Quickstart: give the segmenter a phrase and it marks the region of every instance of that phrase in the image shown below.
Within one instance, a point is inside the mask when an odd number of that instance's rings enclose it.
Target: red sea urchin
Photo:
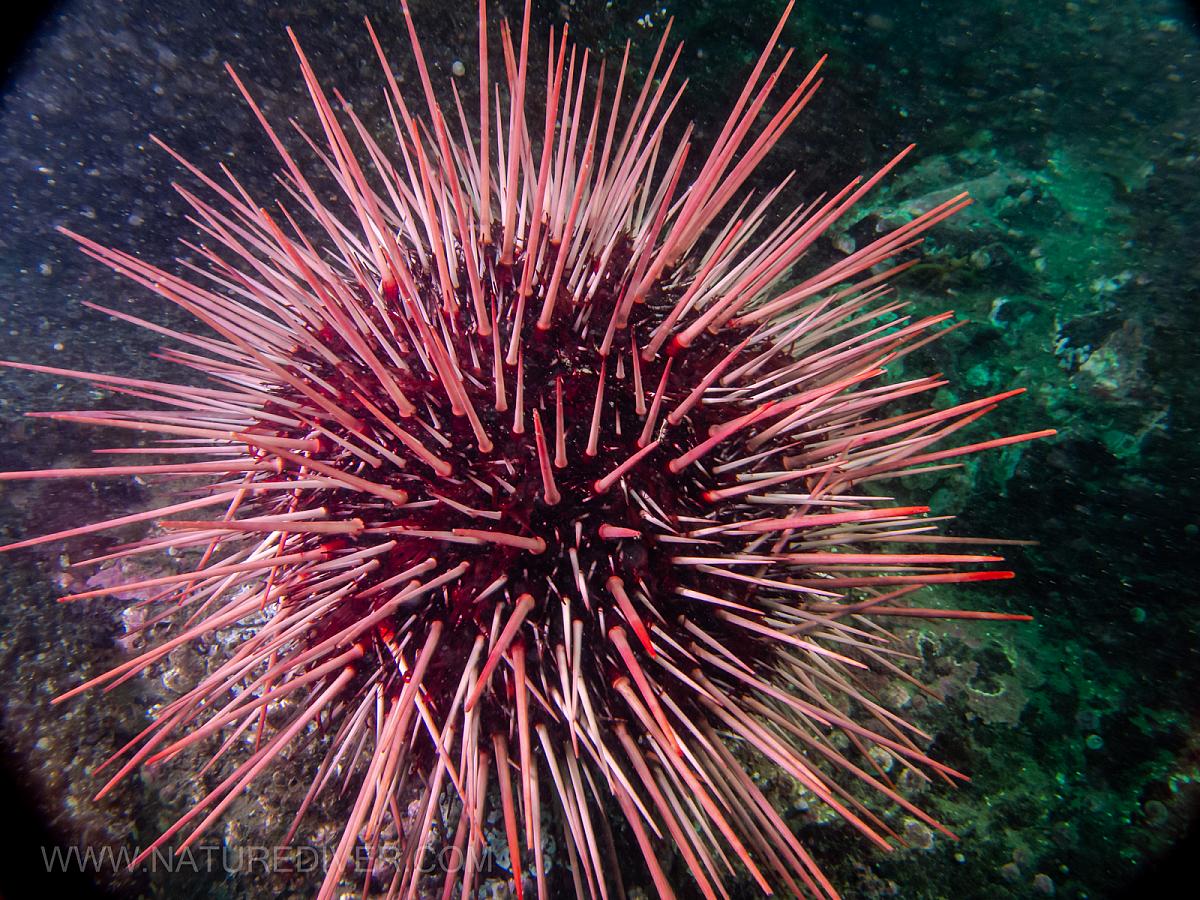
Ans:
[[[479,120],[473,129],[456,92],[449,117],[438,101],[405,9],[428,116],[420,117],[403,98],[374,31],[391,117],[387,151],[336,92],[332,103],[296,43],[324,140],[299,132],[342,196],[317,189],[231,68],[229,73],[283,161],[286,200],[267,210],[225,169],[215,178],[168,149],[215,199],[180,188],[207,243],[192,245],[191,281],[73,233],[85,252],[198,318],[203,333],[186,333],[105,309],[178,342],[164,357],[206,378],[208,387],[6,363],[75,378],[154,404],[148,409],[46,413],[50,418],[159,435],[160,445],[108,451],[164,456],[166,462],[5,474],[9,478],[187,475],[210,482],[177,503],[10,544],[8,550],[158,519],[162,530],[88,562],[170,551],[192,561],[185,572],[68,595],[70,601],[140,590],[175,627],[169,639],[58,699],[136,676],[181,646],[250,621],[248,637],[116,756],[106,792],[133,771],[210,740],[216,757],[243,753],[224,778],[149,849],[196,840],[300,736],[320,726],[327,747],[288,839],[318,794],[354,784],[345,827],[319,896],[333,897],[353,855],[395,841],[400,853],[372,874],[389,895],[473,895],[490,805],[500,808],[518,894],[529,870],[547,897],[542,829],[559,828],[578,896],[605,896],[616,865],[604,807],[614,801],[660,895],[673,895],[657,853],[671,843],[706,897],[726,896],[724,884],[740,864],[764,891],[835,897],[834,889],[734,754],[760,754],[883,848],[893,833],[862,799],[869,792],[942,829],[894,789],[867,751],[881,746],[918,773],[958,774],[921,753],[918,731],[874,699],[858,673],[874,669],[898,674],[882,623],[892,616],[1020,618],[904,605],[923,584],[1008,578],[1009,572],[974,568],[998,557],[909,551],[904,544],[947,543],[923,513],[872,492],[878,481],[947,466],[956,457],[1050,432],[934,449],[1015,391],[938,410],[895,405],[941,387],[938,376],[881,382],[887,364],[934,340],[950,313],[912,320],[884,284],[923,232],[970,201],[960,194],[820,271],[801,271],[806,250],[909,152],[904,150],[874,175],[780,214],[783,184],[756,198],[742,187],[819,86],[819,62],[770,113],[765,112],[791,56],[772,64],[781,19],[711,149],[666,140],[666,125],[681,96],[666,33],[640,88],[627,85],[627,56],[611,70],[550,34],[545,95],[528,104],[529,3],[518,40],[501,26],[508,114],[489,78],[488,27],[479,3]],[[436,889],[421,860],[435,839],[457,851]]]

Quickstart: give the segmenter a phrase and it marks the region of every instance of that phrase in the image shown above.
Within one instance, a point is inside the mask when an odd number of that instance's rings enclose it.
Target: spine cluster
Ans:
[[[913,318],[887,285],[926,230],[970,202],[959,194],[824,268],[806,267],[805,255],[911,148],[868,177],[791,206],[786,181],[759,195],[745,189],[756,168],[815,94],[821,63],[784,90],[791,51],[777,52],[781,19],[712,144],[667,138],[683,90],[672,79],[680,55],[665,33],[645,77],[635,84],[627,61],[599,63],[552,31],[546,53],[547,84],[529,86],[530,6],[517,33],[499,28],[503,89],[492,83],[488,19],[479,3],[479,109],[438,101],[409,12],[404,11],[424,97],[405,99],[373,28],[390,116],[384,140],[322,83],[295,42],[320,129],[292,150],[231,67],[230,75],[282,161],[282,198],[258,199],[227,170],[211,175],[162,144],[204,190],[179,187],[200,233],[185,278],[69,231],[86,253],[194,316],[202,328],[190,333],[97,307],[172,340],[163,358],[204,377],[204,386],[9,363],[13,367],[74,377],[146,402],[145,408],[42,413],[57,420],[145,433],[156,443],[107,450],[152,462],[3,474],[0,478],[199,477],[206,487],[154,509],[11,544],[9,550],[155,521],[150,536],[75,565],[170,551],[188,562],[184,571],[63,597],[73,602],[137,590],[173,629],[167,639],[58,699],[146,672],[177,648],[251,620],[261,624],[114,758],[107,793],[134,771],[202,745],[227,762],[224,776],[150,848],[194,842],[314,725],[326,731],[325,751],[288,839],[318,796],[352,784],[344,832],[319,897],[334,897],[353,853],[399,839],[404,863],[372,874],[390,896],[474,896],[490,805],[499,804],[519,897],[526,872],[549,897],[543,829],[556,828],[579,897],[608,897],[617,866],[605,808],[614,803],[660,895],[674,895],[659,854],[674,846],[704,897],[723,897],[736,869],[788,896],[837,896],[834,887],[743,767],[747,752],[777,766],[881,848],[895,835],[864,795],[946,830],[898,792],[867,751],[878,746],[921,775],[959,775],[922,753],[923,734],[875,698],[863,674],[900,672],[886,624],[895,617],[1021,617],[910,606],[922,585],[1007,578],[996,557],[955,552],[924,506],[900,505],[882,492],[890,479],[951,467],[965,454],[1036,438],[1048,431],[962,445],[956,434],[1017,390],[940,409],[922,403],[946,382],[936,375],[889,382],[886,367],[938,337],[951,314]],[[435,889],[422,882],[421,857],[436,841],[457,848],[455,867]],[[336,201],[313,183],[312,160],[341,192]]]

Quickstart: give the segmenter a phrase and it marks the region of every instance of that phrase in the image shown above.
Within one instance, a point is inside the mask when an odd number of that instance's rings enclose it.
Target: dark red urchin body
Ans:
[[[300,53],[325,140],[306,139],[344,193],[336,212],[312,186],[235,75],[235,81],[285,162],[288,202],[269,213],[230,176],[219,182],[176,156],[220,201],[216,206],[181,188],[205,237],[194,283],[74,234],[86,252],[198,317],[204,335],[153,327],[186,347],[165,357],[209,377],[208,388],[36,367],[158,403],[152,410],[55,413],[54,418],[159,434],[167,463],[3,475],[7,478],[175,474],[213,479],[199,495],[157,510],[11,544],[7,550],[160,518],[163,531],[90,562],[170,549],[196,553],[189,571],[64,597],[72,601],[140,589],[177,619],[174,637],[61,698],[148,669],[176,647],[261,615],[256,632],[124,750],[106,792],[130,772],[211,738],[216,753],[243,752],[228,776],[156,843],[193,841],[314,721],[329,732],[328,751],[296,820],[320,792],[349,776],[359,786],[320,897],[332,897],[356,846],[376,855],[389,827],[402,834],[400,862],[381,886],[404,897],[431,890],[417,862],[435,838],[458,849],[440,896],[476,885],[487,805],[499,802],[518,886],[529,869],[545,897],[542,827],[558,824],[579,896],[606,896],[612,861],[603,804],[616,800],[660,895],[673,893],[656,853],[673,843],[705,897],[719,897],[736,861],[765,889],[834,897],[834,889],[725,744],[734,740],[788,773],[877,844],[888,847],[889,826],[840,782],[847,775],[936,828],[943,828],[897,793],[866,751],[877,744],[917,771],[957,775],[920,752],[917,731],[874,699],[856,671],[893,668],[880,621],[893,616],[1019,618],[903,605],[923,584],[1008,578],[1009,572],[972,568],[999,558],[905,549],[904,544],[953,544],[922,521],[925,507],[897,506],[868,485],[1048,431],[946,449],[931,449],[1016,391],[939,410],[895,407],[942,385],[937,377],[881,382],[886,365],[936,337],[949,314],[911,321],[884,283],[887,262],[915,246],[922,232],[969,202],[959,195],[819,272],[802,272],[804,251],[909,151],[867,180],[778,215],[780,188],[754,199],[739,189],[817,89],[816,66],[770,115],[762,112],[788,60],[769,70],[777,29],[707,157],[684,140],[669,147],[663,128],[675,105],[666,35],[628,114],[623,60],[611,103],[590,59],[551,35],[544,122],[526,122],[527,6],[519,46],[503,28],[509,112],[490,109],[486,17],[481,3],[479,132],[438,104],[412,31],[429,117],[421,123],[407,107],[372,31],[387,76],[395,149],[388,154],[347,107],[338,116]],[[395,803],[406,785],[419,799],[413,824],[404,829]],[[265,725],[264,710],[282,705],[290,717],[276,729]],[[451,811],[449,831],[434,828],[440,802]],[[230,749],[249,728],[261,738],[239,752]]]

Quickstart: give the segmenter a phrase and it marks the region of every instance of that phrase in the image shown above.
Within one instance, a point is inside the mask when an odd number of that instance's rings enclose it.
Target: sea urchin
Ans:
[[[479,3],[479,118],[437,99],[408,10],[404,10],[426,110],[403,97],[375,31],[366,23],[386,80],[387,138],[379,138],[336,92],[329,96],[292,35],[322,135],[299,134],[317,165],[306,170],[231,67],[228,71],[283,162],[284,201],[259,200],[225,168],[212,176],[162,144],[209,194],[178,187],[202,236],[183,277],[69,231],[86,253],[192,315],[204,326],[195,334],[103,310],[173,340],[163,356],[194,374],[177,384],[8,362],[4,365],[79,378],[150,407],[44,413],[52,419],[154,434],[158,444],[105,451],[160,456],[162,462],[4,474],[3,479],[171,475],[204,480],[179,502],[10,544],[9,550],[156,520],[157,531],[78,566],[167,550],[189,563],[178,573],[71,594],[68,601],[139,591],[173,629],[167,639],[58,699],[137,676],[180,647],[249,622],[242,642],[115,757],[106,793],[130,773],[208,741],[227,774],[149,849],[193,842],[300,737],[320,733],[325,749],[288,840],[317,795],[351,785],[345,828],[318,896],[333,897],[353,855],[394,842],[400,856],[366,875],[391,895],[474,896],[490,806],[501,812],[518,897],[527,872],[548,896],[542,829],[558,828],[577,895],[607,898],[617,867],[605,808],[620,807],[622,839],[637,843],[658,893],[673,896],[658,854],[672,844],[704,897],[719,897],[740,867],[766,891],[835,897],[835,890],[742,764],[754,754],[785,772],[884,849],[893,833],[863,799],[871,794],[944,831],[895,789],[868,750],[880,746],[917,774],[958,775],[920,750],[921,733],[874,698],[861,673],[900,674],[883,623],[894,617],[1020,617],[906,606],[921,585],[1006,578],[995,557],[939,552],[956,539],[935,535],[926,507],[899,505],[874,490],[884,480],[946,467],[963,454],[1031,439],[1044,432],[945,448],[953,435],[1017,390],[936,410],[913,403],[945,383],[937,375],[885,382],[886,366],[938,337],[951,313],[913,319],[885,285],[924,231],[970,202],[956,195],[816,272],[803,261],[816,241],[907,155],[907,148],[870,177],[788,209],[782,184],[756,197],[746,182],[818,89],[820,61],[780,101],[774,98],[792,53],[773,62],[786,11],[711,146],[666,137],[680,95],[667,28],[641,85],[630,85],[628,54],[611,68],[550,32],[545,83],[529,91],[530,6],[517,36],[500,26],[504,90],[489,81],[489,28]],[[435,840],[457,851],[436,888],[421,861]]]

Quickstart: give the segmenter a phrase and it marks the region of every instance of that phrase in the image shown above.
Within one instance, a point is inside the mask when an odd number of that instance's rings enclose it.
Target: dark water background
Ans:
[[[864,226],[904,201],[966,185],[977,205],[932,235],[928,260],[900,284],[920,313],[952,308],[974,322],[928,352],[928,368],[945,372],[963,398],[1024,384],[1030,393],[992,415],[986,434],[1057,427],[1059,438],[979,458],[961,475],[921,484],[937,510],[960,515],[959,532],[1036,539],[1040,545],[1013,554],[1019,579],[960,602],[1035,615],[1032,625],[963,626],[914,632],[920,677],[941,687],[949,699],[913,714],[936,737],[934,755],[973,776],[971,785],[927,793],[920,802],[963,836],[957,845],[939,838],[884,857],[835,824],[803,835],[847,897],[977,898],[1145,896],[1186,839],[1200,799],[1200,653],[1196,622],[1200,545],[1196,376],[1200,342],[1200,44],[1192,11],[1179,2],[847,2],[800,2],[784,37],[804,64],[830,51],[826,85],[760,174],[763,185],[798,167],[798,189],[812,195],[878,164],[912,140],[918,157],[863,205]],[[122,306],[136,291],[99,270],[52,231],[60,223],[156,262],[178,254],[177,235],[190,233],[170,184],[180,171],[146,136],[159,133],[196,161],[229,163],[247,183],[267,192],[275,163],[221,68],[232,60],[274,118],[313,120],[283,28],[294,26],[324,79],[352,98],[365,121],[383,121],[378,71],[360,19],[369,13],[402,73],[410,66],[398,3],[118,2],[59,3],[13,57],[0,100],[0,356],[53,365],[153,375],[156,338],[83,309],[86,298]],[[138,684],[52,709],[48,699],[117,659],[118,608],[55,605],[58,549],[4,558],[0,578],[0,733],[17,793],[0,801],[30,804],[28,839],[8,844],[0,878],[39,872],[41,842],[147,843],[168,819],[179,773],[131,784],[97,805],[90,769],[141,727],[155,688]],[[718,124],[782,8],[778,2],[606,3],[540,3],[537,34],[568,18],[579,42],[612,53],[631,37],[643,64],[670,14],[685,42],[686,110],[705,134]],[[69,465],[98,437],[21,418],[28,409],[87,407],[99,400],[87,386],[5,370],[0,373],[0,469]],[[134,508],[146,498],[137,484],[18,485],[0,485],[0,537],[39,533]],[[123,896],[212,897],[305,895],[304,879],[265,883],[218,874],[101,877],[100,885]],[[426,53],[442,83],[460,58],[473,77],[474,3],[414,2]]]

